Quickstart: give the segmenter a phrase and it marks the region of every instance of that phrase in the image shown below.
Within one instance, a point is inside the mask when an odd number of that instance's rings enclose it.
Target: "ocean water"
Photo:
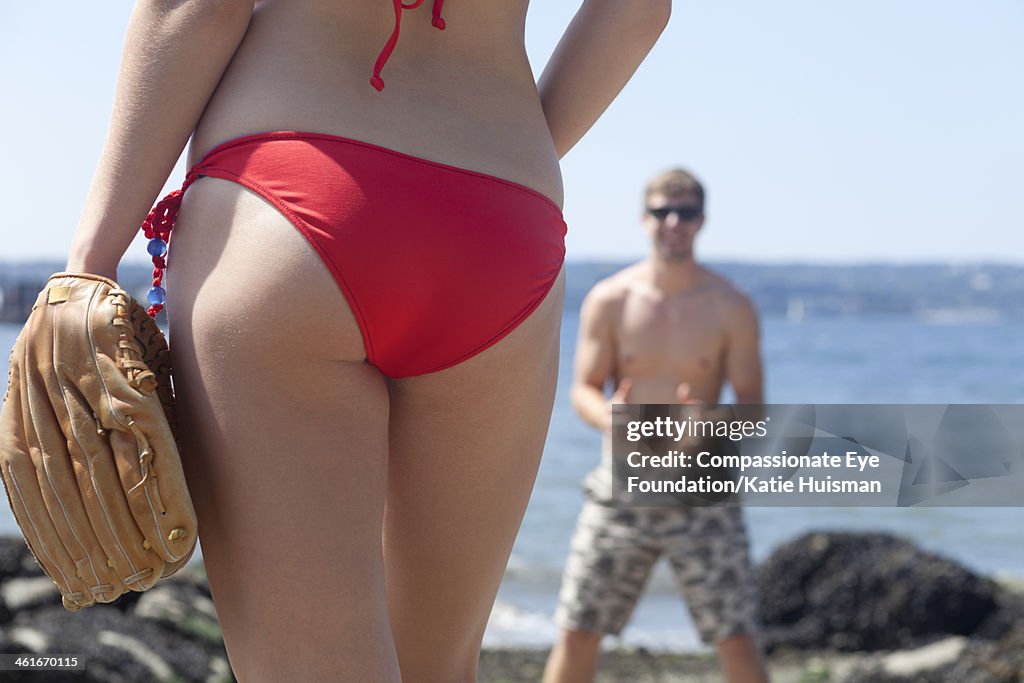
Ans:
[[[851,315],[815,315],[815,284],[803,280],[800,298],[782,296],[782,306],[763,305],[762,342],[768,402],[780,403],[1024,403],[1024,317],[990,308],[959,308],[888,314],[858,311]],[[537,483],[485,636],[485,645],[548,646],[558,633],[552,620],[564,559],[582,498],[581,479],[598,462],[600,436],[575,417],[568,398],[572,357],[578,326],[578,302],[594,280],[614,267],[570,268],[570,286],[563,321],[559,385],[548,440]],[[754,561],[763,560],[776,546],[813,529],[888,530],[986,574],[1024,579],[1024,507],[1020,508],[749,508],[745,510]],[[702,647],[669,572],[662,562],[621,641],[657,649],[696,650]],[[20,325],[0,324],[0,352],[6,360]],[[0,506],[0,534],[19,533],[7,506]],[[904,277],[890,274],[898,282],[920,274],[909,269]],[[834,288],[834,279],[827,268],[821,276]],[[6,384],[7,372],[0,373],[0,392]],[[860,301],[855,290],[843,301]],[[842,301],[834,310],[851,309]],[[787,275],[780,267],[779,281]]]

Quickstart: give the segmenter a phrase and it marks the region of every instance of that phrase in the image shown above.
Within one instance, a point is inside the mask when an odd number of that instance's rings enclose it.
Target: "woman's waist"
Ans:
[[[423,128],[424,140],[410,139],[407,130],[385,127],[370,127],[344,119],[314,121],[291,118],[262,121],[257,118],[247,118],[244,122],[236,120],[210,120],[206,116],[193,137],[188,166],[194,166],[202,157],[227,142],[256,136],[261,133],[270,133],[266,139],[280,139],[281,132],[296,132],[299,139],[306,137],[313,139],[335,138],[339,142],[348,141],[362,143],[384,150],[390,150],[409,158],[506,181],[533,191],[549,200],[560,209],[563,202],[562,180],[555,152],[548,148],[550,141],[524,134],[512,135],[507,130],[497,131],[491,136],[465,135],[454,144],[439,144],[439,137],[429,136],[429,129]],[[473,139],[480,141],[472,145]]]
[[[351,85],[312,78],[283,82],[265,80],[256,88],[246,83],[247,77],[243,75],[233,80],[224,79],[211,99],[195,131],[189,158],[190,165],[220,143],[246,135],[275,131],[293,131],[325,134],[361,141],[420,158],[502,178],[532,188],[562,206],[562,184],[557,155],[535,90],[513,95],[506,89],[479,85],[447,86],[431,92],[422,81],[412,92],[401,92],[397,86],[379,94],[366,83],[361,93]]]
[[[208,176],[234,181],[280,202],[312,224],[319,224],[326,215],[365,216],[387,207],[390,225],[431,221],[451,222],[450,228],[471,214],[474,226],[511,224],[519,234],[538,229],[544,234],[554,229],[559,245],[566,231],[560,207],[549,197],[528,186],[496,176],[421,158],[358,140],[330,134],[296,131],[268,131],[231,138],[206,151],[188,170],[186,186],[199,177]],[[404,218],[398,218],[403,206],[410,214]],[[447,228],[428,232],[442,234]]]

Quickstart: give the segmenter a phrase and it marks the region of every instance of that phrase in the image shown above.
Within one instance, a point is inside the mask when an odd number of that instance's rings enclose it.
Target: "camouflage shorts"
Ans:
[[[741,508],[733,507],[618,508],[598,504],[588,500],[581,511],[562,582],[556,619],[561,628],[618,634],[626,624],[658,559],[663,553],[667,556],[701,638],[707,644],[740,633],[757,633],[756,585],[749,559],[747,538]]]

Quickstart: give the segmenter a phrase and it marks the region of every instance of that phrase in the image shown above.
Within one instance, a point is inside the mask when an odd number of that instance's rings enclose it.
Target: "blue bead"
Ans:
[[[165,303],[166,295],[164,288],[158,286],[154,286],[149,291],[147,297],[150,304],[155,305],[160,305]]]
[[[149,240],[147,247],[148,253],[152,256],[164,256],[167,251],[167,244],[162,238],[154,238]]]

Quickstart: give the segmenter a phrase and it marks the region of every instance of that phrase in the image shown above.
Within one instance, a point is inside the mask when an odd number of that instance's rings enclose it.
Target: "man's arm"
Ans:
[[[739,295],[739,300],[730,310],[728,324],[728,335],[726,353],[726,377],[733,389],[738,404],[762,404],[764,400],[763,391],[763,377],[759,338],[759,326],[756,310],[747,296]]]
[[[570,394],[573,405],[580,417],[591,426],[603,431],[609,431],[611,427],[611,417],[610,404],[604,393],[604,387],[607,380],[613,376],[615,351],[614,303],[606,284],[598,283],[585,298],[581,308],[578,340],[574,364],[574,381]]]
[[[564,156],[587,132],[624,87],[655,43],[667,24],[671,11],[671,0],[584,0],[545,68],[538,84],[543,109],[559,157]]]

